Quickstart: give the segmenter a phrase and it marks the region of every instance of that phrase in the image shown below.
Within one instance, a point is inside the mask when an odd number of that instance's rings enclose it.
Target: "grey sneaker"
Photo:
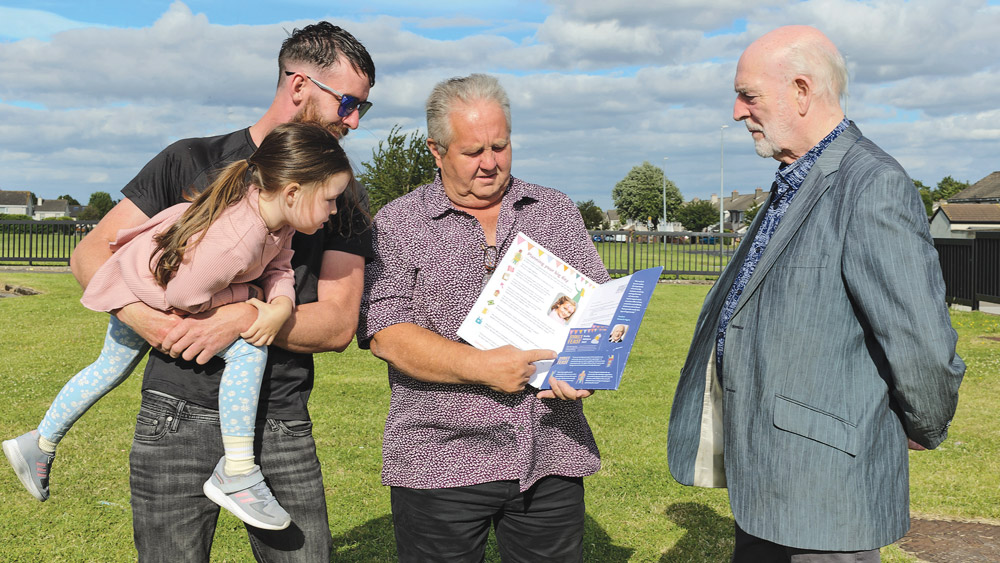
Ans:
[[[39,501],[45,501],[49,496],[49,474],[55,455],[44,452],[38,447],[38,430],[33,430],[14,439],[3,441],[2,448],[7,459],[25,488]]]
[[[204,494],[215,503],[228,510],[245,523],[259,528],[271,530],[281,530],[287,528],[291,521],[290,516],[279,504],[264,481],[260,468],[256,464],[252,471],[244,475],[227,476],[224,471],[225,458],[223,457],[217,465],[211,477],[203,486]]]

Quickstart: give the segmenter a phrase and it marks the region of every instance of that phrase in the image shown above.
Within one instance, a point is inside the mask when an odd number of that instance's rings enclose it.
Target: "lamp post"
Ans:
[[[668,157],[663,157],[664,164],[663,171],[663,190],[662,194],[663,198],[663,214],[662,216],[661,231],[665,231],[665,227],[664,229],[663,226],[666,222],[666,180],[665,167]],[[666,252],[667,237],[663,235],[664,252]]]
[[[720,228],[719,232],[720,254],[720,268],[722,267],[723,253],[723,245],[724,219],[724,131],[729,125],[722,125],[720,129],[720,187],[719,208]]]

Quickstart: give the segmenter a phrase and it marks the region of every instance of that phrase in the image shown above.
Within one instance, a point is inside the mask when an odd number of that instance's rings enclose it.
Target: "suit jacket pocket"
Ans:
[[[852,456],[858,453],[856,425],[842,418],[815,408],[806,404],[780,395],[776,395],[773,419],[774,425],[778,428],[824,444],[842,451]]]

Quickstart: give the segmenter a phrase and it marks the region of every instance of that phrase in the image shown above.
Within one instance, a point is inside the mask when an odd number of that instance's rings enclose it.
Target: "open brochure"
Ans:
[[[518,233],[515,240],[503,257],[458,331],[459,336],[476,348],[487,350],[509,344],[523,350],[550,349],[559,352],[555,361],[536,362],[537,371],[528,383],[535,388],[547,389],[550,374],[578,389],[617,389],[639,326],[663,267],[650,268],[603,284],[594,282],[522,233]]]

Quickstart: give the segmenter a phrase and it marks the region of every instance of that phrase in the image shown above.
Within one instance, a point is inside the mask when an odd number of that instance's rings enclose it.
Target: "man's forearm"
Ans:
[[[317,301],[298,305],[275,339],[273,344],[290,351],[300,353],[318,353],[330,351],[343,352],[351,342],[357,328],[364,280],[364,257],[339,251],[324,251],[317,288]]]
[[[358,314],[343,311],[339,303],[332,301],[320,301],[299,305],[277,335],[273,344],[290,351],[300,353],[318,353],[330,351],[343,352],[351,342],[357,328]]]
[[[399,323],[381,330],[374,335],[370,344],[372,353],[408,376],[421,381],[435,383],[462,384],[483,383],[472,375],[482,373],[483,369],[476,369],[476,359],[480,359],[482,352],[468,345],[449,340],[429,330],[411,323]]]
[[[71,255],[70,262],[71,271],[81,287],[85,289],[97,271],[112,255],[107,239],[100,238],[100,234],[90,233],[81,240]]]
[[[136,205],[127,198],[121,201],[112,208],[91,232],[86,235],[78,244],[71,255],[70,263],[71,271],[81,287],[86,288],[97,271],[113,255],[109,244],[116,239],[120,230],[135,227],[145,222],[148,218]]]

